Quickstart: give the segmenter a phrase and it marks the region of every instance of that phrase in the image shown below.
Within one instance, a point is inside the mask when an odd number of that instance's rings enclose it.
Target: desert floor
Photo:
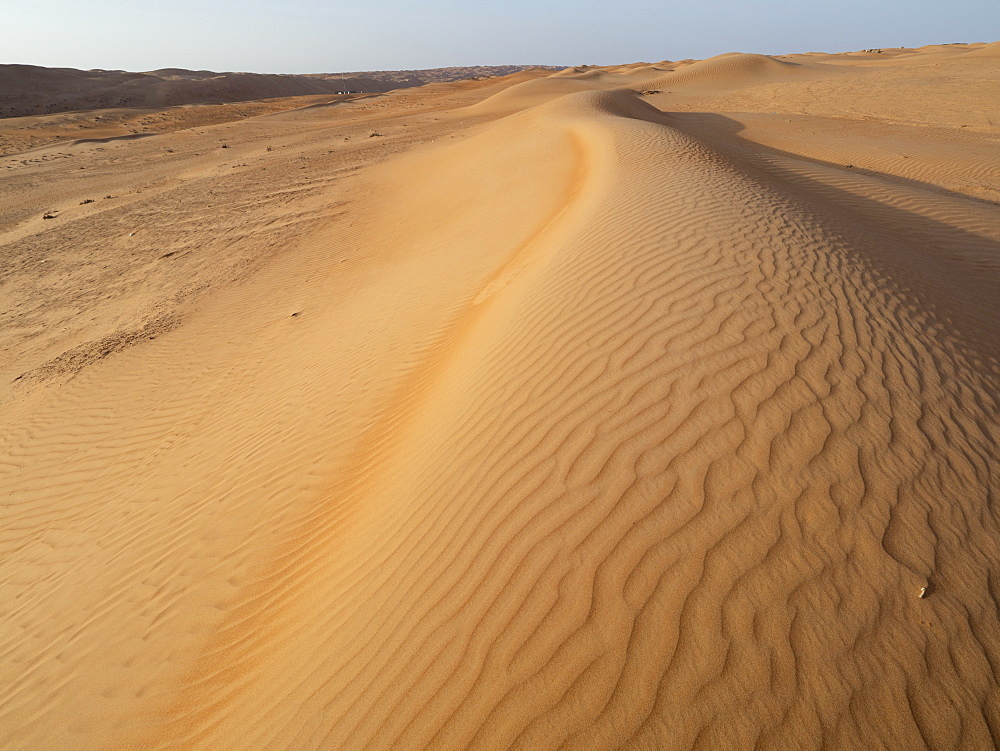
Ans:
[[[0,748],[11,749],[989,748],[1000,741],[1000,326],[1000,49],[996,43],[832,55],[727,55],[707,60],[529,72],[338,101],[330,97],[160,110],[71,113],[0,121]]]

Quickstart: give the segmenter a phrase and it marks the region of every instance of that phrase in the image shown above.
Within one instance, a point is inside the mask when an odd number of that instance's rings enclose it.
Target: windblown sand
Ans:
[[[520,73],[266,115],[237,109],[193,124],[164,109],[158,134],[81,135],[0,158],[0,748],[14,749],[990,748],[1000,741],[1000,505],[998,471],[1000,372],[1000,51],[994,43],[836,55],[728,55],[706,60]]]

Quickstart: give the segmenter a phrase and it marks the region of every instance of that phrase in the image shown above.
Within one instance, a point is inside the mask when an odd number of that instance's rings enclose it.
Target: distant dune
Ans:
[[[77,110],[126,107],[155,108],[187,104],[212,104],[317,94],[332,94],[341,91],[375,92],[479,76],[507,75],[531,66],[480,66],[401,71],[383,71],[337,74],[279,75],[249,73],[220,73],[173,68],[137,73],[122,71],[82,70],[21,65],[0,65],[0,117],[48,114]]]
[[[174,97],[235,96],[332,84],[322,77],[251,76],[168,69],[142,74],[5,69],[55,102],[72,80],[103,109],[3,120],[0,199],[0,749],[42,749],[990,749],[1000,743],[1000,60],[996,43],[778,56],[735,53],[706,60],[528,70],[356,97],[308,96],[187,108],[166,107]],[[165,108],[121,111],[100,98],[134,89]]]

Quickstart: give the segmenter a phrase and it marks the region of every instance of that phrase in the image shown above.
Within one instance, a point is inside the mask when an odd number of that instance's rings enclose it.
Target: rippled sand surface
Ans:
[[[73,138],[0,158],[0,747],[14,749],[990,748],[1000,741],[1000,519],[998,469],[1000,370],[1000,52],[994,43],[833,55],[727,55],[705,60],[519,73],[261,115],[251,110],[141,138]]]

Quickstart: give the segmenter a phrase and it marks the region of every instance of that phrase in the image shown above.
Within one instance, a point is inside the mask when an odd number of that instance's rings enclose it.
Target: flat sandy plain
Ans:
[[[220,105],[234,109],[129,113],[65,113],[38,118],[36,146],[0,157],[0,748],[9,749],[614,749],[992,748],[1000,739],[1000,413],[1000,46],[996,43],[825,55],[727,55],[707,60],[521,72],[504,78],[432,85],[370,97]],[[109,130],[104,118],[150,118],[156,135]],[[0,121],[0,135],[25,126],[20,119]]]

